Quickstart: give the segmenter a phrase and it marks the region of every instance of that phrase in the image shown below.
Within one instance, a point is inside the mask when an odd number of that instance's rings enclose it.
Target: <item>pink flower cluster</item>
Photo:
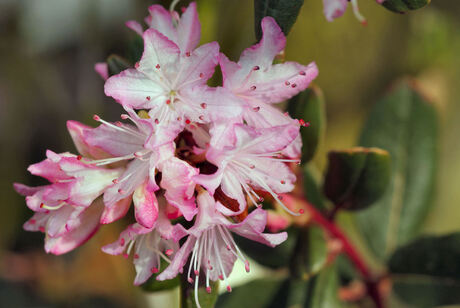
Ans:
[[[351,3],[352,9],[355,16],[362,24],[366,25],[367,23],[365,17],[361,15],[359,9],[357,0],[323,0],[324,12],[325,18],[326,16],[327,21],[331,22],[335,19],[342,16],[345,12],[349,3]],[[378,4],[382,4],[385,0],[375,0]]]
[[[107,79],[104,92],[115,99],[126,111],[118,122],[111,123],[94,116],[101,124],[95,128],[70,120],[67,127],[80,155],[48,151],[46,160],[30,166],[29,171],[48,180],[50,184],[34,188],[15,183],[16,190],[25,196],[27,206],[36,213],[24,226],[25,230],[45,232],[45,251],[58,255],[69,252],[89,239],[101,225],[111,223],[125,216],[133,203],[135,221],[122,232],[116,242],[103,247],[103,251],[110,254],[127,256],[132,252],[136,272],[135,285],[142,284],[154,273],[157,280],[170,279],[186,270],[188,281],[198,287],[200,274],[209,292],[211,281],[226,280],[236,260],[241,259],[249,272],[249,263],[234,241],[232,233],[275,247],[287,238],[286,232],[272,234],[264,233],[267,222],[267,212],[261,208],[261,193],[269,194],[282,206],[279,194],[292,191],[296,178],[288,163],[298,162],[301,148],[299,132],[302,121],[293,119],[273,106],[307,88],[319,71],[314,63],[305,66],[294,62],[273,64],[275,56],[284,50],[286,38],[272,17],[262,19],[263,37],[260,42],[244,51],[238,62],[233,62],[220,52],[217,41],[199,46],[200,26],[194,2],[181,15],[157,5],[150,6],[146,31],[138,22],[127,22],[128,26],[144,38],[144,54],[135,66]],[[211,87],[207,84],[219,65],[223,76],[222,86]],[[97,65],[98,71],[107,78],[106,66]],[[186,229],[181,224],[186,221],[193,222],[193,227]],[[170,264],[164,270],[160,266],[162,259]]]

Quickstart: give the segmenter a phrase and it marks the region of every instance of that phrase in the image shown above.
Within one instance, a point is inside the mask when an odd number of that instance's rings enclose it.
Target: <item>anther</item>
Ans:
[[[200,73],[199,76],[201,78],[205,77],[204,76],[204,73]]]
[[[184,54],[188,57],[192,56],[191,55],[190,51],[188,51]]]
[[[199,275],[199,271],[198,270],[194,270],[194,274],[198,276]]]
[[[169,99],[168,100],[167,98],[166,103],[168,106],[171,102],[171,100]]]
[[[44,202],[43,204],[42,202],[39,207],[42,208],[45,206]]]
[[[44,232],[45,232],[45,228],[42,226],[40,226],[39,229],[39,231]]]
[[[152,273],[155,274],[159,272],[158,268],[154,267],[152,267],[151,270]]]
[[[127,259],[129,256],[127,253],[123,253],[122,256]]]
[[[254,85],[249,88],[253,91],[256,90],[256,86]]]
[[[93,115],[93,119],[96,121],[100,121],[101,120],[99,116],[97,115]]]
[[[125,245],[125,240],[126,239],[122,238],[120,240],[120,245],[123,246]]]
[[[134,66],[136,69],[139,68],[139,62],[136,62]]]
[[[280,182],[281,184],[285,184],[287,183],[283,180],[281,180]]]
[[[159,119],[156,119],[154,120],[155,124],[159,124]]]
[[[118,188],[118,192],[119,194],[123,194],[126,192],[124,190],[120,188],[119,190]]]
[[[255,169],[255,165],[250,165],[249,168],[251,169]]]
[[[155,68],[158,69],[160,69],[160,65],[158,64],[156,64]]]
[[[301,214],[305,213],[304,212],[304,209],[300,209],[299,212]]]
[[[187,277],[189,278],[187,279],[189,283],[193,283],[194,281],[191,277]]]
[[[254,66],[253,69],[255,71],[259,70],[261,68],[258,66]]]
[[[222,274],[221,274],[217,277],[221,280],[225,279],[224,278]]]
[[[188,119],[186,119],[185,122],[186,124],[190,124],[192,122]]]
[[[35,224],[36,222],[36,220],[34,219],[30,219],[29,222],[31,224]]]
[[[77,157],[77,160],[81,160],[82,158],[81,154],[80,156],[79,154]]]
[[[165,253],[167,256],[171,256],[173,254],[173,250],[171,249],[167,249],[165,252]]]
[[[199,118],[201,121],[204,121],[204,116],[202,115],[200,115]]]
[[[145,98],[149,101],[152,99],[150,98],[152,97],[148,96]]]
[[[291,88],[296,88],[297,85],[294,83],[292,85],[291,83]]]
[[[206,109],[207,105],[206,103],[202,103],[200,104],[201,108]]]
[[[133,258],[135,259],[139,259],[139,255],[138,254],[134,254]]]
[[[228,285],[226,289],[227,289],[228,292],[232,292],[232,289],[230,285]]]
[[[306,74],[306,72],[304,71],[300,71],[299,74],[303,76],[307,75]]]
[[[211,292],[211,287],[209,286],[206,287],[206,291],[209,295]]]
[[[120,115],[121,119],[125,120],[129,118],[129,115],[125,114],[122,114]]]
[[[290,82],[289,81],[285,81],[285,85],[288,86],[290,85]]]
[[[245,271],[249,273],[250,270],[249,261],[246,260],[245,263]]]
[[[116,121],[115,124],[117,127],[122,127],[122,123],[120,121]]]
[[[258,107],[255,107],[254,106],[253,111],[258,112],[260,110],[260,106],[256,106]]]

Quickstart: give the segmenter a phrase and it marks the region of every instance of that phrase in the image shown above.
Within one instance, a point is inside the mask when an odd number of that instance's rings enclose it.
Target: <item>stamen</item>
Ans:
[[[156,64],[155,68],[158,69],[160,69],[160,65],[158,64]]]

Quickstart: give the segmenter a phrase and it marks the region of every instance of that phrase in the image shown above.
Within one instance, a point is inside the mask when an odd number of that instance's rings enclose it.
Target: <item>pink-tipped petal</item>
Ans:
[[[160,5],[153,5],[149,7],[150,17],[147,22],[150,28],[156,29],[157,31],[161,33],[169,39],[177,44],[178,40],[177,30],[175,28],[172,21],[172,17],[170,12]]]
[[[132,21],[127,21],[125,24],[128,28],[132,30],[141,36],[142,36],[144,31],[143,30],[143,26],[142,28],[141,24],[136,21],[130,20]]]
[[[131,204],[132,200],[131,196],[128,197],[123,199],[115,203],[113,206],[109,207],[105,207],[103,213],[102,212],[100,223],[103,224],[108,224],[118,220],[125,216],[128,211]]]
[[[342,16],[346,10],[348,4],[348,0],[323,0],[324,11],[324,15],[325,15],[327,21],[332,22],[334,19]]]
[[[108,64],[104,62],[99,62],[94,65],[94,69],[96,72],[104,81],[108,79],[109,77],[109,75]]]
[[[158,217],[158,202],[156,198],[155,193],[147,188],[148,182],[146,181],[134,191],[133,198],[134,207],[135,211],[135,217],[137,222],[141,225],[146,228],[153,228],[154,224]]]
[[[178,44],[180,48],[183,53],[190,52],[194,50],[198,44],[200,40],[201,30],[201,26],[199,21],[197,12],[196,3],[192,2],[185,11],[182,15],[177,28],[178,38]]]

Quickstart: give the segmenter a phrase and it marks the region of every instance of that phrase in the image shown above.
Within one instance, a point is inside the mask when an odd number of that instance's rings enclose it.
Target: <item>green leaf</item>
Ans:
[[[321,228],[314,226],[310,226],[309,228],[300,230],[297,242],[291,262],[291,277],[299,278],[305,280],[321,271],[326,266],[327,254],[328,253],[327,248],[326,240],[324,236],[324,232]]]
[[[218,297],[219,281],[214,282],[210,281],[211,293],[207,293],[206,288],[204,287],[199,287],[197,292],[198,296],[198,301],[201,308],[211,308],[215,307]],[[198,308],[195,297],[195,291],[193,287],[188,290],[186,298],[181,308]]]
[[[324,193],[333,203],[337,208],[349,210],[360,210],[368,207],[380,198],[386,190],[389,182],[391,169],[390,162],[390,157],[387,151],[376,148],[366,148],[359,147],[340,151],[331,151],[328,155],[329,164],[326,174],[324,186]]]
[[[109,73],[110,76],[118,74],[122,71],[132,66],[128,60],[120,56],[116,55],[113,54],[108,57],[106,63],[107,61]]]
[[[264,308],[268,307],[276,295],[280,295],[280,290],[285,290],[286,281],[279,279],[266,278],[262,279],[257,279],[240,286],[234,288],[231,293],[225,293],[220,296],[217,302],[216,308],[232,308],[236,307],[241,308]]]
[[[414,241],[396,250],[389,260],[389,267],[393,284],[393,290],[402,300],[417,307],[431,307],[443,305],[447,305],[460,304],[460,233],[455,233],[449,235],[424,237]]]
[[[342,303],[340,301],[338,297],[338,293],[339,283],[336,267],[333,265],[329,267],[324,269],[312,282],[313,286],[312,288],[311,295],[307,298],[308,302],[303,306],[306,308],[325,308],[332,307],[337,308],[342,307]]]
[[[262,37],[261,24],[261,20],[266,16],[272,16],[276,21],[286,36],[295,22],[299,13],[301,7],[302,7],[304,0],[254,0],[255,27],[256,37],[259,41]]]
[[[153,274],[147,281],[140,286],[144,291],[151,292],[161,291],[165,290],[172,289],[180,285],[180,277],[178,276],[172,279],[168,280],[160,281],[156,280],[156,278],[159,274],[158,272],[157,274]],[[163,269],[167,267],[168,263],[162,259],[161,260],[161,264],[160,268]]]
[[[292,227],[287,229],[288,237],[283,243],[273,248],[253,241],[237,235],[233,236],[240,249],[242,249],[246,255],[253,259],[260,264],[275,269],[289,266],[291,255],[294,250],[299,231],[295,228]]]
[[[360,144],[366,147],[378,147],[386,150],[390,153],[392,169],[390,183],[383,197],[371,207],[355,214],[357,225],[375,256],[380,260],[384,260],[400,245],[412,239],[417,235],[431,204],[434,180],[436,160],[437,118],[434,107],[429,103],[405,82],[401,82],[383,99],[375,105],[362,132]]]
[[[310,124],[309,127],[305,127],[301,128],[301,135],[303,144],[302,155],[301,159],[302,163],[306,163],[311,160],[314,156],[318,147],[318,146],[324,135],[326,122],[325,117],[325,110],[324,97],[320,88],[314,85],[289,100],[288,105],[288,111],[291,116],[295,118],[302,119]]]
[[[305,165],[302,170],[302,174],[303,192],[307,201],[321,211],[326,211],[325,200],[319,188],[316,180],[313,176],[312,171],[308,165]]]
[[[399,13],[404,13],[410,10],[415,10],[421,8],[425,6],[431,2],[431,0],[385,0],[382,4],[384,7],[391,11]]]

